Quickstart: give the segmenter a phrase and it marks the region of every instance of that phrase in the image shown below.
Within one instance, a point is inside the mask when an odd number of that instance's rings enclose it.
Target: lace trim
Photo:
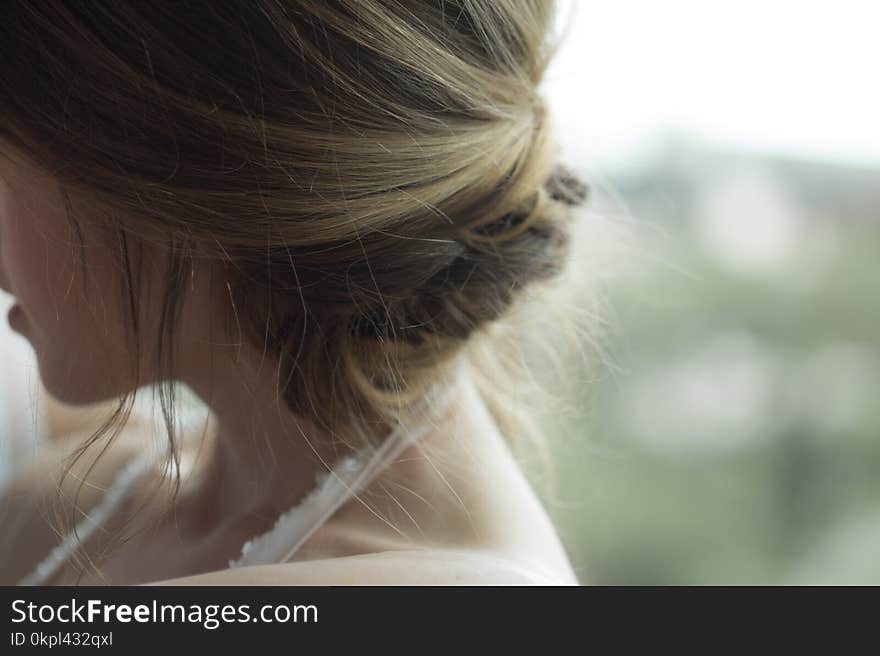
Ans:
[[[273,538],[283,532],[292,533],[314,515],[314,511],[318,506],[318,502],[334,492],[341,485],[339,480],[346,481],[361,468],[367,457],[363,451],[357,456],[348,456],[337,463],[332,472],[320,471],[315,475],[316,485],[299,503],[280,515],[271,529],[247,541],[242,545],[240,558],[233,560],[229,560],[228,567],[233,568],[254,564],[255,556],[270,549]]]

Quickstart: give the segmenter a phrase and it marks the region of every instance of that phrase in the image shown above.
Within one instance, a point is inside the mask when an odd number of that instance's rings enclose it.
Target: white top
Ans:
[[[432,425],[434,416],[409,432],[407,422],[401,422],[377,449],[365,448],[338,461],[330,472],[317,472],[316,487],[298,503],[279,517],[272,529],[243,543],[239,559],[229,561],[229,568],[236,567],[287,562],[307,539],[330,518],[343,503],[359,492],[406,448],[423,436]],[[42,585],[72,556],[78,540],[84,542],[116,511],[134,482],[144,473],[158,464],[156,455],[145,452],[129,461],[119,472],[101,500],[53,550],[28,574],[19,581],[17,585]],[[438,414],[444,410],[453,396],[450,389],[445,391],[432,414]],[[463,360],[459,367],[459,374],[464,364]]]

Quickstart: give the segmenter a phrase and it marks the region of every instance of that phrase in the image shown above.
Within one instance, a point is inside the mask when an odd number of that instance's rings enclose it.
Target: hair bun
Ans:
[[[570,238],[568,222],[572,207],[586,202],[590,188],[563,164],[557,164],[551,175],[525,204],[493,221],[467,231],[462,239],[459,253],[421,285],[399,301],[374,305],[353,316],[350,332],[353,336],[419,342],[428,333],[464,340],[480,326],[499,318],[514,301],[517,290],[536,281],[551,279],[562,271],[567,260]]]

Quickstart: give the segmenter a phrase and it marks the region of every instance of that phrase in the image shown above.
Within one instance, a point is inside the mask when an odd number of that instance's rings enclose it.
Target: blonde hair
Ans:
[[[543,0],[470,0],[423,2],[253,0],[247,3],[9,3],[0,22],[0,135],[61,182],[69,206],[91,207],[88,218],[117,234],[136,363],[140,361],[135,290],[140,272],[131,270],[131,254],[147,240],[167,246],[169,270],[158,350],[164,386],[160,398],[172,458],[175,452],[173,337],[194,249],[230,265],[228,331],[281,358],[283,399],[291,408],[331,434],[344,427],[385,425],[434,387],[457,356],[466,353],[479,371],[478,386],[503,433],[512,441],[539,433],[527,410],[539,394],[522,365],[516,308],[551,304],[552,286],[570,261],[573,208],[586,200],[589,187],[559,162],[559,147],[538,85],[559,43],[551,38],[556,4]],[[114,439],[126,422],[132,399],[126,394],[111,417],[77,451],[76,458],[108,431]],[[571,336],[580,330],[564,309],[554,327]]]

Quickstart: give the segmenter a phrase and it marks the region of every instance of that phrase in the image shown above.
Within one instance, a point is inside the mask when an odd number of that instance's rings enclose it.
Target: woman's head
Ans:
[[[0,28],[0,138],[52,177],[20,177],[11,218],[35,217],[19,234],[30,249],[46,248],[36,237],[43,229],[59,243],[79,246],[30,256],[9,242],[2,253],[10,287],[26,311],[47,388],[65,401],[88,402],[126,391],[120,387],[179,378],[178,348],[189,277],[198,263],[219,274],[210,288],[226,293],[218,339],[240,339],[280,359],[282,394],[289,406],[329,428],[383,412],[408,396],[418,399],[445,363],[482,327],[503,315],[518,288],[559,272],[566,248],[565,205],[582,201],[584,188],[571,178],[553,175],[557,154],[537,85],[554,49],[549,40],[553,2],[276,2],[245,3],[55,4],[12,3]],[[112,384],[97,370],[90,386],[82,374],[103,358],[122,381]],[[70,294],[60,307],[54,297],[62,284],[82,284],[87,303]],[[120,341],[115,327],[130,329],[133,350]],[[123,376],[118,359],[127,357],[139,366]],[[51,265],[45,282],[35,269],[40,262]],[[77,261],[84,277],[71,278]],[[49,321],[63,307],[63,321]]]

